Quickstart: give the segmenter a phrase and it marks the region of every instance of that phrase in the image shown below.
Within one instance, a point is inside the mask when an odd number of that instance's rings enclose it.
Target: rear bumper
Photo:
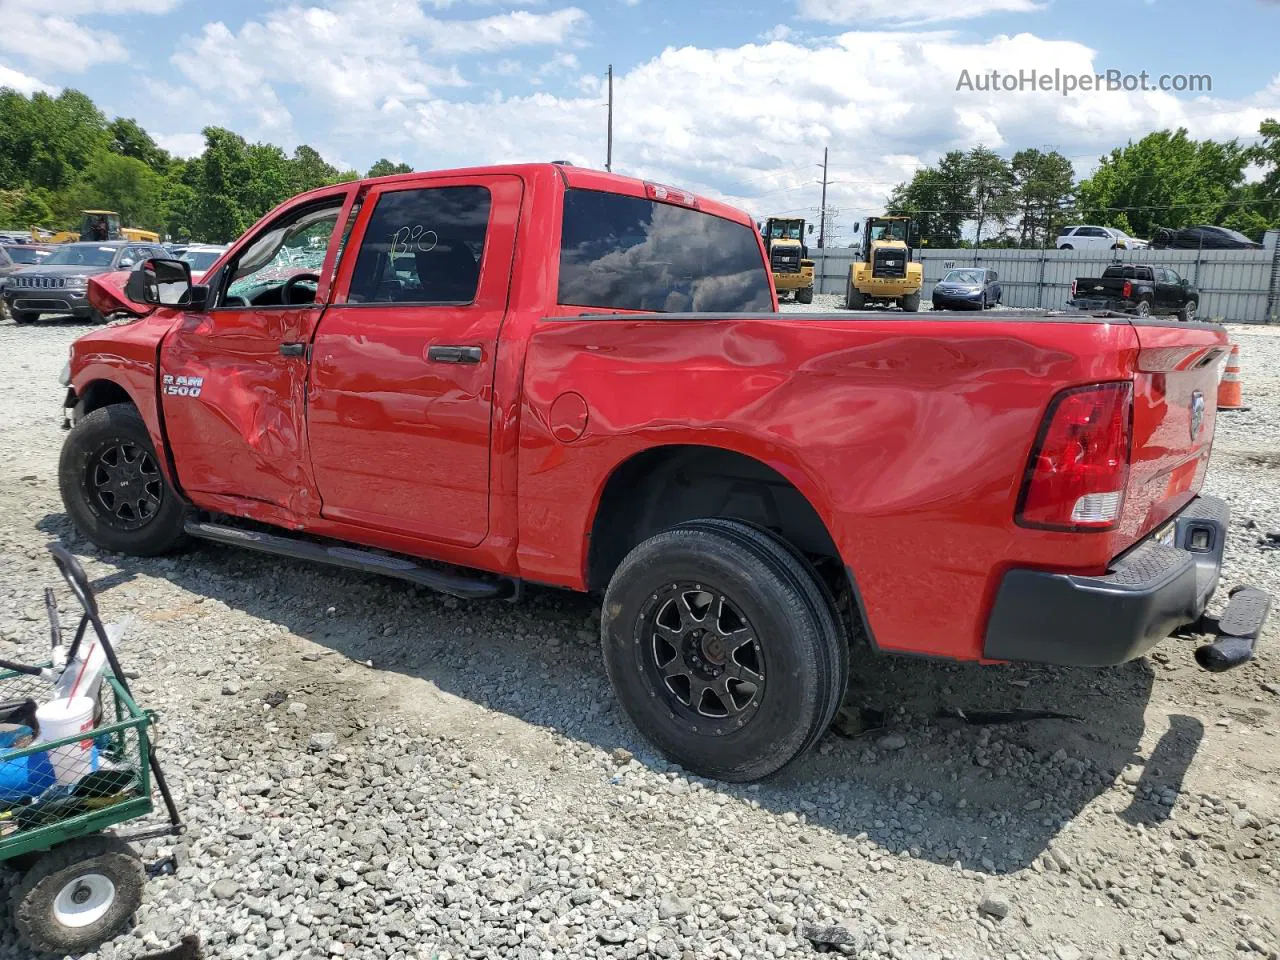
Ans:
[[[1100,311],[1131,312],[1137,309],[1137,301],[1120,299],[1104,298],[1076,298],[1066,301],[1067,308],[1093,312]]]
[[[1172,546],[1148,538],[1115,561],[1105,575],[1095,577],[1021,569],[1008,571],[1000,584],[983,646],[985,658],[1080,666],[1110,666],[1140,657],[1175,630],[1198,621],[1217,587],[1229,516],[1227,503],[1204,495],[1192,501],[1175,519]]]

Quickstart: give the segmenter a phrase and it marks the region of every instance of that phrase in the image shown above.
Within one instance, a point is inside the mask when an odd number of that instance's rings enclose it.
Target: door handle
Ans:
[[[428,359],[431,361],[460,364],[479,364],[482,359],[482,348],[477,346],[432,345],[428,351]]]
[[[305,353],[305,343],[299,342],[288,342],[280,344],[279,349],[280,355],[287,357],[302,357]]]

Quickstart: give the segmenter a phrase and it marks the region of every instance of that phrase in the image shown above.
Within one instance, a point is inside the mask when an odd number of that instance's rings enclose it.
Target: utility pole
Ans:
[[[613,80],[612,65],[610,64],[607,71],[608,95],[608,119],[606,169],[607,172],[611,172],[612,158],[613,124]]]
[[[823,172],[820,214],[819,236],[817,245],[819,249],[825,248],[826,210],[826,198],[828,179],[828,148],[824,146],[824,158],[822,166]]]

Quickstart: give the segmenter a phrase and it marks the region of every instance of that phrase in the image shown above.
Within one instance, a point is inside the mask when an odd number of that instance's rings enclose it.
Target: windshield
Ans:
[[[50,254],[49,251],[32,247],[13,245],[4,247],[14,262],[24,264],[32,264],[44,262]]]
[[[1217,228],[1226,236],[1238,242],[1252,244],[1255,242],[1241,232],[1228,228]]]
[[[908,226],[908,220],[885,221],[872,221],[869,231],[869,235],[872,241],[883,240],[895,240],[903,242],[907,242]]]
[[[956,269],[948,272],[941,282],[946,283],[969,285],[978,285],[984,283],[984,271],[980,269]]]
[[[803,221],[788,222],[774,221],[771,226],[769,236],[770,239],[780,239],[801,240],[803,235]]]
[[[77,265],[93,267],[109,267],[118,251],[115,247],[73,243],[58,247],[52,254],[43,261],[43,265]]]
[[[207,271],[218,259],[222,255],[222,251],[213,250],[209,251],[199,250],[188,250],[181,254],[179,259],[189,264],[192,270],[198,272]]]

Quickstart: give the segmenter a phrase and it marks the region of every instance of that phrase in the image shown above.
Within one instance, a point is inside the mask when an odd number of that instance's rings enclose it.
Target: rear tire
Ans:
[[[797,303],[804,304],[811,304],[813,301],[814,291],[812,287],[808,287],[799,289],[795,291],[795,299]]]
[[[866,300],[864,295],[853,286],[851,277],[847,282],[845,303],[846,309],[853,310],[861,310],[866,308]]]
[[[753,781],[774,773],[814,745],[830,725],[848,683],[848,643],[827,592],[803,556],[768,532],[738,521],[711,519],[688,522],[644,541],[629,553],[611,579],[604,601],[601,630],[606,669],[621,704],[639,731],[670,759],[696,774],[731,782]]]
[[[918,312],[920,307],[921,296],[919,292],[907,295],[900,300],[902,310],[906,312]]]
[[[11,893],[11,912],[19,937],[34,950],[60,955],[81,955],[123,930],[142,903],[145,874],[141,861],[125,841],[106,833],[71,840],[40,857]]]
[[[1177,313],[1178,319],[1185,322],[1190,322],[1195,320],[1198,306],[1197,302],[1193,300],[1189,300]]]
[[[1145,318],[1150,316],[1151,310],[1149,302],[1145,300],[1138,301],[1138,303],[1134,311],[1135,315],[1141,318]]]
[[[185,507],[160,470],[159,461],[140,413],[130,404],[114,404],[91,412],[77,423],[65,440],[59,464],[59,486],[64,506],[78,530],[96,545],[113,552],[139,556],[150,556],[168,552],[184,539]]]

